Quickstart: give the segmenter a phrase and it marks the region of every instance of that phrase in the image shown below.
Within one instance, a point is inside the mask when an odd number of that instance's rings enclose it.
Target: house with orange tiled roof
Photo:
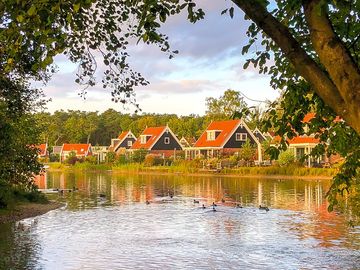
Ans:
[[[117,154],[124,154],[126,149],[130,149],[137,139],[135,135],[129,130],[130,131],[124,131],[117,137],[119,138],[111,139],[111,144],[108,150],[116,153]]]
[[[301,135],[287,140],[289,150],[293,151],[295,159],[299,160],[306,155],[310,154],[313,149],[320,143],[320,139],[316,138],[315,134],[308,135]],[[308,157],[305,164],[309,167],[318,166],[322,164],[333,163],[339,160],[339,156],[328,157],[325,155],[319,158]],[[309,113],[304,116],[302,122],[308,124],[304,128],[305,132],[309,131],[308,125],[311,124],[311,120],[317,115],[314,113]],[[280,141],[280,136],[275,136],[271,144],[272,146],[276,146]],[[341,121],[340,117],[336,117],[334,121]]]
[[[48,157],[49,151],[48,153],[47,147],[47,143],[38,145],[34,146],[38,149],[39,149],[38,157],[40,158],[44,158]]]
[[[160,127],[147,127],[141,134],[129,150],[132,152],[136,150],[144,149],[148,151],[149,153],[163,156],[164,157],[168,157],[176,155],[178,152],[184,150],[180,142],[177,137],[171,130],[168,126],[162,126]]]
[[[242,119],[238,119],[234,120],[216,121],[211,122],[207,128],[195,143],[193,147],[185,149],[185,159],[191,159],[202,156],[206,158],[218,157],[225,154],[230,155],[240,150],[247,140],[258,149],[258,160],[261,161],[261,146],[258,140]]]
[[[60,162],[62,162],[69,156],[71,152],[74,152],[77,158],[84,158],[92,155],[92,149],[91,144],[70,144],[64,143],[62,146],[60,153]]]

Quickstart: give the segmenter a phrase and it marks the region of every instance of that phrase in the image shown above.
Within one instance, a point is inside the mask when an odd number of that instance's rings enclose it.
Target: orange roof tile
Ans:
[[[63,144],[62,151],[69,151],[67,152],[75,151],[78,156],[82,155],[86,155],[88,152],[90,148],[91,144]]]
[[[202,134],[195,144],[194,147],[221,147],[226,141],[232,133],[236,127],[240,124],[241,120],[237,119],[236,120],[218,121],[213,121]],[[212,141],[207,140],[207,131],[209,131],[212,130],[220,131],[220,134],[214,139],[216,140],[210,140]]]
[[[312,143],[317,144],[321,141],[317,138],[316,138],[308,136],[297,136],[291,139],[286,141],[290,144],[288,145],[295,144],[307,144]],[[277,135],[273,140],[273,143],[280,143],[281,140],[280,136]]]
[[[125,137],[126,137],[129,132],[130,131],[123,131],[118,137],[118,138],[120,141],[121,143]]]
[[[166,128],[166,126],[161,126],[163,127],[150,127],[145,129],[140,136],[134,143],[131,148],[132,149],[148,149],[148,151],[159,138],[163,132]],[[145,144],[141,144],[141,138],[140,140],[141,135],[147,135],[150,137]]]
[[[290,145],[293,144],[307,144],[312,143],[317,144],[321,141],[317,138],[312,137],[304,136],[306,137],[298,136],[296,137],[295,137],[290,140],[288,140],[288,141]]]

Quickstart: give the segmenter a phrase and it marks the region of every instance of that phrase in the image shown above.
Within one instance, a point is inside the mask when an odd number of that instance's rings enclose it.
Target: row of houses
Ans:
[[[60,161],[64,161],[68,157],[71,152],[75,152],[77,157],[82,158],[87,156],[96,155],[100,162],[105,160],[106,152],[113,152],[119,155],[127,153],[132,153],[137,150],[143,149],[152,154],[161,156],[165,158],[174,157],[180,154],[184,154],[186,159],[192,159],[200,157],[208,159],[209,158],[232,155],[240,150],[248,140],[256,149],[256,153],[255,160],[259,163],[263,161],[262,150],[261,146],[263,141],[268,140],[275,146],[279,141],[279,137],[275,137],[271,134],[261,132],[258,128],[251,130],[241,118],[236,120],[212,121],[198,139],[190,142],[184,138],[179,139],[170,128],[169,126],[153,127],[148,127],[137,137],[130,131],[123,131],[118,137],[111,140],[111,145],[108,147],[91,146],[91,144],[64,144],[53,149],[53,153],[58,153],[60,157]],[[288,140],[290,150],[294,152],[294,157],[298,159],[307,154],[319,143],[319,139],[314,136],[303,135]],[[307,161],[309,167],[315,163],[328,162],[327,157],[314,159],[310,158]],[[304,119],[304,123],[309,123],[311,119],[316,115],[308,114]]]

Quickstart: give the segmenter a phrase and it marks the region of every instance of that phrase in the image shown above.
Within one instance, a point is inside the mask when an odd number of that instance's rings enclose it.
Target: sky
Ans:
[[[167,55],[154,46],[143,44],[129,46],[130,62],[133,69],[139,72],[151,83],[147,86],[135,88],[136,98],[143,113],[165,113],[183,115],[197,114],[204,115],[206,108],[205,103],[206,97],[219,97],[228,89],[240,91],[247,97],[256,100],[274,100],[280,94],[269,86],[270,78],[266,75],[260,75],[257,70],[250,66],[246,70],[242,69],[246,59],[251,57],[255,49],[245,56],[241,54],[242,47],[247,44],[246,28],[249,22],[244,20],[244,15],[236,6],[233,20],[227,15],[220,15],[223,9],[230,7],[230,1],[210,1],[202,0],[198,5],[204,9],[206,14],[205,19],[196,23],[192,24],[186,20],[185,14],[170,18],[160,30],[168,35],[172,50],[178,50],[179,54],[170,60]],[[65,110],[102,111],[112,108],[123,113],[134,113],[135,109],[133,106],[125,106],[111,101],[110,89],[103,89],[101,82],[101,69],[98,73],[96,86],[88,89],[87,99],[83,100],[79,95],[81,87],[75,83],[77,65],[69,61],[63,54],[54,58],[59,70],[47,85],[42,88],[47,97],[52,99],[47,105],[47,109],[50,113],[61,109]],[[246,102],[251,106],[260,104],[244,98]]]

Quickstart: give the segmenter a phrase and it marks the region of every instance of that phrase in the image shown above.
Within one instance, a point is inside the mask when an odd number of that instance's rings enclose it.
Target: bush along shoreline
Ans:
[[[157,162],[156,161],[150,162],[145,160],[142,162],[110,163],[94,164],[86,161],[72,165],[61,163],[49,163],[49,171],[69,171],[73,170],[94,171],[110,171],[117,172],[140,173],[155,173],[178,174],[198,174],[242,176],[285,176],[308,177],[321,177],[330,178],[334,176],[338,169],[336,168],[308,168],[301,166],[297,163],[288,164],[283,166],[275,165],[263,167],[257,166],[250,166],[222,167],[218,170],[216,166],[217,162],[215,159],[206,163],[202,160],[186,160],[166,161],[162,160]]]

